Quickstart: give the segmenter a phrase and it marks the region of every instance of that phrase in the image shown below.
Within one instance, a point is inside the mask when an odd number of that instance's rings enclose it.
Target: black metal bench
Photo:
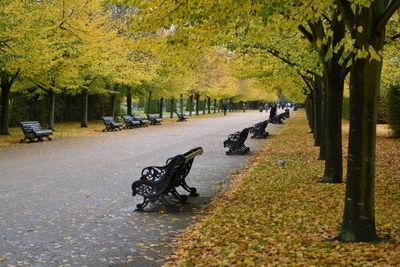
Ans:
[[[43,137],[44,139],[45,137],[49,140],[51,140],[50,134],[51,136],[54,132],[50,129],[43,129],[38,121],[28,121],[24,122],[20,122],[21,128],[23,133],[25,137],[19,141],[22,143],[26,140],[30,140],[28,141],[33,142],[36,138],[37,140],[38,141],[43,141]]]
[[[185,114],[181,113],[175,112],[178,118],[178,122],[187,121],[187,118]]]
[[[132,116],[128,115],[124,115],[122,116],[124,123],[125,121],[125,126],[122,128],[128,129],[128,128],[130,129],[135,128],[140,126],[140,122],[132,119]]]
[[[280,113],[282,114],[276,115],[271,119],[269,121],[274,124],[282,124],[284,119],[285,119],[285,113]]]
[[[150,120],[151,125],[161,125],[162,119],[153,114],[147,114],[147,118],[149,122]]]
[[[285,116],[286,118],[290,118],[290,110],[289,109],[285,109]]]
[[[228,146],[229,151],[226,151],[226,154],[229,155],[236,152],[239,153],[246,153],[250,151],[250,148],[246,146],[245,145],[244,143],[248,137],[249,131],[253,129],[253,127],[249,127],[244,129],[240,132],[239,131],[235,133],[228,136],[228,139],[223,142],[224,148]]]
[[[189,173],[195,157],[202,154],[204,150],[200,147],[197,147],[183,154],[178,155],[168,159],[165,166],[157,167],[159,166],[151,166],[143,169],[140,179],[132,183],[132,196],[138,195],[143,196],[143,202],[136,205],[136,211],[141,211],[151,202],[161,201],[169,208],[176,208],[175,204],[167,199],[167,195],[171,194],[181,202],[185,202],[189,196],[179,194],[176,189],[177,187],[182,186],[186,191],[190,192],[190,196],[198,196],[196,188],[190,187],[186,184],[185,179]]]
[[[150,122],[146,119],[138,115],[133,115],[132,118],[134,121],[138,121],[139,122],[141,127],[147,127],[149,123]]]
[[[260,122],[254,125],[254,128],[250,130],[250,134],[251,132],[252,134],[251,138],[265,138],[269,136],[269,132],[266,132],[265,130],[267,126],[269,121],[267,120]]]
[[[120,130],[121,132],[122,123],[118,122],[115,121],[113,117],[109,116],[104,116],[106,117],[102,117],[103,123],[104,121],[105,129],[103,129],[103,133],[105,131],[109,131]]]

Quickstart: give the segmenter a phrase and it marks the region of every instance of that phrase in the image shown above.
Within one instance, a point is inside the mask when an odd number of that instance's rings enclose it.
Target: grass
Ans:
[[[339,266],[400,266],[400,197],[399,193],[400,173],[400,143],[398,139],[388,138],[386,130],[382,126],[378,127],[377,141],[376,190],[376,223],[379,236],[392,242],[368,243],[343,243],[336,241],[327,241],[338,236],[343,212],[345,184],[325,184],[317,183],[323,173],[323,162],[317,160],[318,148],[313,146],[313,141],[303,112],[298,112],[288,123],[283,133],[268,140],[266,145],[254,159],[249,170],[236,176],[230,189],[215,199],[209,209],[209,213],[198,223],[177,238],[177,246],[168,265],[189,266],[264,266],[277,265],[326,266],[330,265]],[[344,148],[347,143],[348,135],[348,123],[344,124]],[[286,161],[282,167],[276,163],[280,158]]]
[[[55,123],[55,131],[51,138],[60,138],[69,136],[72,137],[93,135],[100,132],[104,129],[104,125],[102,121],[89,121],[87,128],[80,128],[80,122],[73,122]],[[8,146],[18,144],[24,137],[20,127],[9,127],[9,136],[0,135],[0,147]],[[199,118],[214,116],[223,114],[223,112],[212,113],[203,115],[202,111],[198,117],[194,113],[188,120]],[[173,118],[169,118],[169,113],[164,113],[163,124],[167,124],[178,121],[175,114]]]

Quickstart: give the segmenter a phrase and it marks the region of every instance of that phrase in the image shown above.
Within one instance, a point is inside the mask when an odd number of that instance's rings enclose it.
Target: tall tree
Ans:
[[[400,0],[393,0],[389,1],[383,0],[365,1],[361,3],[355,3],[345,0],[334,1],[339,7],[353,40],[356,51],[352,60],[350,82],[350,129],[346,186],[345,207],[340,237],[344,241],[373,241],[377,239],[375,223],[375,163],[377,106],[379,95],[383,57],[382,52],[384,47],[386,26],[389,20],[400,6]]]

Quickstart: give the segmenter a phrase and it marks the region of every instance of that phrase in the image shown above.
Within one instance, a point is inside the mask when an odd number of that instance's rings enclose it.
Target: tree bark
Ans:
[[[159,117],[162,118],[163,116],[163,110],[164,106],[163,108],[164,104],[164,98],[160,98],[159,113]]]
[[[341,235],[342,241],[374,241],[377,237],[375,227],[375,153],[376,130],[377,108],[380,78],[382,64],[374,60],[370,63],[365,59],[357,59],[353,61],[351,76],[350,101],[350,126],[346,188],[345,207]]]
[[[190,95],[189,98],[189,116],[192,116],[192,112],[193,106],[192,108],[193,104],[193,95]]]
[[[15,74],[11,75],[10,74],[4,71],[0,71],[0,85],[2,94],[1,97],[2,110],[1,111],[0,134],[1,135],[9,135],[9,110],[10,94],[11,88],[15,80],[19,75],[19,69]]]
[[[88,91],[86,88],[83,93],[83,110],[81,123],[81,127],[85,128],[88,127]]]
[[[217,101],[218,100],[214,99],[214,113],[216,113],[217,105]]]
[[[170,100],[170,106],[171,104],[170,113],[170,118],[173,118],[173,114],[175,110],[175,99],[173,98],[171,99]]]
[[[55,106],[55,99],[56,95],[54,91],[52,89],[50,92],[50,102],[49,119],[49,123],[48,128],[53,130],[54,132],[54,124]]]
[[[321,146],[322,132],[322,115],[323,111],[322,98],[323,98],[322,93],[322,88],[321,84],[317,80],[317,84],[314,96],[314,112],[314,121],[315,129],[314,127],[315,133],[315,146]]]
[[[132,115],[132,89],[129,87],[127,90],[127,115],[133,116]]]
[[[211,114],[211,100],[209,96],[207,99],[208,114]]]
[[[207,98],[205,98],[203,102],[203,115],[207,114],[206,113],[206,108]]]
[[[11,86],[6,78],[7,77],[1,77],[1,94],[2,92],[1,99],[2,108],[1,113],[1,128],[0,126],[1,131],[0,134],[3,135],[9,135],[9,131],[8,127],[9,123],[9,106],[10,92]]]
[[[180,113],[183,114],[184,112],[184,107],[183,94],[180,94]]]
[[[198,117],[199,113],[199,107],[200,97],[199,93],[196,93],[195,98],[196,104],[195,113]]]

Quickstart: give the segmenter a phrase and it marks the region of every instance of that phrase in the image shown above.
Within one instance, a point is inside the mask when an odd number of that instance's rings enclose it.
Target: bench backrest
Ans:
[[[158,118],[153,114],[147,114],[147,118],[150,120],[154,120]]]
[[[190,171],[195,157],[202,154],[204,150],[200,147],[196,147],[181,155],[179,156],[183,156],[184,162],[178,166],[177,167],[176,171],[173,177],[173,181],[174,186],[178,186],[181,182],[183,180],[184,180],[189,173]],[[172,159],[173,158],[167,160],[167,162],[171,161]]]
[[[105,116],[107,117],[102,117],[103,121],[106,125],[110,125],[113,121],[114,123],[114,118],[110,116]]]
[[[122,117],[125,123],[133,122],[132,121],[132,117],[129,115],[123,115]]]
[[[250,129],[254,128],[253,127],[249,127],[244,129],[240,132],[238,140],[238,142],[243,143],[245,142],[248,136]]]
[[[37,121],[29,121],[25,122],[20,122],[21,127],[22,131],[28,133],[37,130],[42,130],[42,128],[39,122]]]
[[[142,117],[137,115],[133,115],[132,117],[135,121],[136,120],[142,121],[144,119]]]

